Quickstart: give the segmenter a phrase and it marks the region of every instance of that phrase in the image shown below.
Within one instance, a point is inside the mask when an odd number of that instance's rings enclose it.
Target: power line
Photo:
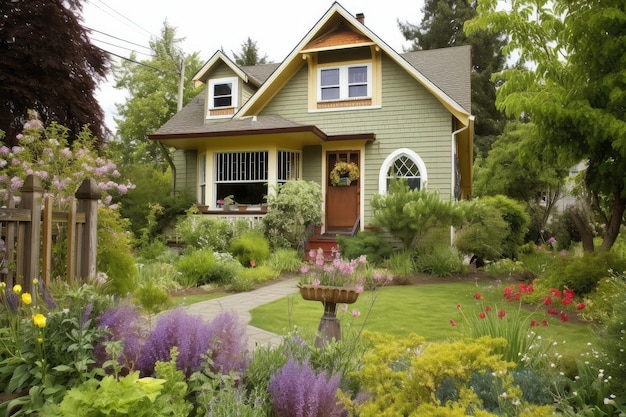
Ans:
[[[106,33],[92,28],[88,27],[84,27],[89,30],[112,38],[117,40],[137,46],[143,48],[152,52],[152,49],[143,45],[129,41]]]
[[[146,56],[150,57],[154,57],[154,55],[141,52],[135,50],[111,43],[103,40],[92,38],[92,42],[97,42],[111,46],[121,49],[122,49]]]
[[[157,37],[149,31],[133,21],[133,20],[127,17],[121,13],[114,9],[108,5],[102,0],[96,0],[116,15],[122,18],[120,19],[115,16],[108,11],[102,8],[95,4],[93,0],[88,0],[93,6],[99,9],[105,13],[115,18],[123,23],[124,23],[128,26],[132,26],[141,30],[146,33],[152,37]],[[130,25],[128,25],[126,22],[130,23]],[[126,21],[122,22],[122,19]]]
[[[104,52],[119,58],[126,61],[142,66],[158,71],[164,73],[168,73],[179,74],[179,72],[177,71],[164,69],[160,68],[131,59],[117,54],[106,50],[97,46],[95,46],[99,49]]]

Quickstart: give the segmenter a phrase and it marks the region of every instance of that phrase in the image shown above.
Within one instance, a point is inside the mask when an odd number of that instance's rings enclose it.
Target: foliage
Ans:
[[[127,232],[128,222],[126,219],[122,219],[119,212],[106,208],[98,208],[98,215],[97,252],[96,265],[98,270],[107,274],[110,285],[109,290],[116,294],[125,295],[134,291],[136,283],[137,271],[135,261],[131,253],[131,247]]]
[[[337,405],[336,392],[339,387],[340,377],[336,375],[329,376],[325,373],[316,373],[308,363],[299,363],[291,359],[270,379],[268,387],[273,405],[273,409],[278,417],[288,417],[296,415],[311,417],[330,417],[343,415],[343,408]]]
[[[580,233],[576,227],[572,217],[572,208],[569,208],[564,211],[559,213],[552,217],[546,229],[550,231],[550,235],[555,237],[557,244],[557,249],[564,250],[571,248],[574,243],[581,241]]]
[[[403,35],[407,41],[411,41],[410,50],[428,50],[453,46],[472,45],[472,71],[471,76],[472,114],[476,115],[475,130],[475,151],[477,155],[486,156],[492,142],[502,131],[505,121],[504,115],[495,108],[496,84],[492,79],[492,73],[502,70],[505,63],[505,57],[501,52],[506,40],[502,34],[483,31],[467,35],[463,31],[463,23],[476,15],[476,3],[472,1],[444,0],[426,0],[422,9],[423,14],[422,21],[419,25],[398,21],[398,25]]]
[[[181,38],[176,38],[176,29],[164,22],[159,38],[150,41],[153,58],[141,61],[141,65],[135,65],[138,60],[135,53],[131,53],[130,59],[122,62],[120,67],[115,72],[115,88],[129,91],[129,99],[123,103],[116,106],[119,117],[115,119],[120,140],[111,144],[114,151],[119,157],[123,166],[127,166],[139,163],[156,164],[162,169],[166,169],[166,160],[161,152],[168,152],[162,149],[156,141],[148,140],[147,135],[153,133],[166,122],[177,112],[178,98],[176,94],[184,64],[184,82],[183,97],[179,99],[184,106],[201,91],[195,87],[192,79],[202,65],[197,52],[185,56],[180,48]]]
[[[374,223],[390,232],[393,236],[401,240],[405,248],[415,248],[418,244],[420,239],[431,229],[443,226],[459,225],[462,219],[462,212],[458,205],[451,201],[444,201],[440,199],[438,192],[431,192],[424,190],[411,190],[405,180],[395,180],[391,182],[389,194],[385,195],[375,195],[371,202],[374,213]]]
[[[393,248],[390,243],[383,238],[380,234],[372,231],[365,230],[359,232],[353,237],[341,236],[337,236],[337,243],[343,256],[349,259],[357,258],[362,255],[366,256],[370,265],[380,265],[393,254]]]
[[[256,265],[256,263],[262,263],[270,256],[270,248],[268,240],[259,232],[253,230],[240,235],[231,242],[230,251],[243,266],[247,267]]]
[[[415,264],[415,268],[419,271],[438,277],[445,277],[450,276],[455,273],[464,272],[465,268],[463,264],[463,259],[457,250],[447,245],[436,245],[431,252],[418,255]]]
[[[499,278],[508,279],[514,276],[521,276],[525,274],[527,270],[526,269],[521,261],[516,261],[509,259],[501,259],[496,262],[490,263],[484,267],[485,272],[492,276]]]
[[[254,388],[247,390],[241,385],[236,384],[236,379],[226,375],[222,375],[219,377],[207,382],[202,385],[196,400],[198,410],[197,415],[208,416],[266,417],[271,414],[269,408],[266,404],[267,393],[258,389]]]
[[[398,282],[402,282],[406,278],[410,276],[414,271],[414,267],[413,252],[410,250],[402,250],[398,251],[394,251],[389,259],[385,261],[384,266],[391,270],[393,275],[396,277]]]
[[[295,180],[286,182],[274,188],[274,192],[268,195],[268,212],[263,219],[263,226],[264,234],[274,248],[283,247],[291,247],[300,251],[304,251],[305,244],[313,231],[313,227],[321,225],[323,212],[321,203],[322,199],[321,186],[317,183],[310,181]]]
[[[182,239],[188,246],[199,249],[209,248],[219,252],[224,252],[229,249],[231,241],[235,234],[234,228],[228,221],[222,218],[193,214],[194,208],[187,215],[187,216],[180,218],[176,224],[176,228]]]
[[[507,235],[503,236],[502,240],[503,256],[514,258],[516,256],[520,246],[524,243],[524,238],[528,230],[529,217],[524,207],[518,202],[512,199],[502,195],[483,197],[481,201],[488,206],[494,207],[500,211],[502,219],[507,223],[509,231]]]
[[[504,239],[509,233],[509,227],[502,217],[501,212],[496,208],[485,204],[480,200],[471,201],[463,203],[466,214],[466,224],[456,232],[454,244],[456,248],[464,254],[477,256],[481,260],[493,260],[501,258],[503,254],[503,243]]]
[[[581,257],[560,257],[553,262],[550,267],[537,281],[536,286],[543,289],[552,287],[561,288],[565,287],[569,288],[581,296],[585,296],[593,291],[597,286],[599,281],[603,278],[609,277],[609,270],[622,271],[626,270],[626,260],[619,255],[609,252],[603,252],[595,254],[588,253]]]
[[[279,273],[290,273],[298,271],[302,265],[302,259],[300,254],[296,250],[289,248],[277,248],[271,252],[269,257],[264,264],[273,270]]]
[[[80,133],[86,124],[103,144],[108,135],[104,123],[104,114],[95,98],[98,82],[106,77],[110,60],[105,52],[91,44],[88,29],[82,25],[81,18],[83,1],[78,0],[58,1],[37,0],[26,2],[3,2],[1,10],[3,17],[3,37],[6,41],[2,45],[3,68],[0,78],[0,100],[3,104],[0,113],[0,129],[5,131],[10,145],[16,145],[15,139],[29,110],[35,110],[45,123],[58,122],[68,126],[72,140]]]
[[[624,348],[624,343],[626,332],[626,283],[624,279],[624,272],[614,278],[616,281],[614,290],[608,294],[613,298],[606,303],[613,307],[605,327],[599,333],[599,337],[600,343],[606,355],[606,365],[612,377],[611,385],[616,392],[626,392],[626,352]]]
[[[213,252],[209,249],[203,249],[188,251],[175,262],[175,268],[182,274],[184,282],[187,282],[188,286],[199,286],[211,282],[211,272],[213,267],[217,261]]]
[[[165,289],[158,286],[153,282],[148,282],[148,283],[138,286],[133,295],[134,298],[137,303],[150,314],[156,314],[171,307],[172,303],[167,291]]]
[[[542,407],[528,404],[523,398],[523,394],[520,388],[514,385],[510,372],[511,365],[494,353],[494,349],[506,343],[501,339],[493,339],[486,337],[474,340],[428,344],[421,338],[414,334],[405,339],[399,339],[380,334],[365,332],[364,336],[373,343],[373,348],[367,352],[363,359],[363,367],[354,373],[361,383],[362,394],[353,399],[344,394],[339,396],[353,413],[360,415],[433,415],[465,415],[469,409],[477,416],[489,416],[496,415],[484,410],[483,403],[470,383],[473,375],[489,373],[497,380],[506,395],[498,395],[498,408],[505,411],[509,416],[524,415],[525,410],[532,410],[534,416],[549,415],[550,407]],[[436,396],[445,380],[448,384],[452,383],[458,392],[458,401],[445,403],[436,401]]]
[[[248,291],[252,289],[255,284],[260,284],[278,277],[280,274],[268,266],[264,265],[249,268],[245,268],[239,271],[236,275],[230,282],[229,288],[234,291]]]
[[[241,44],[240,54],[233,52],[234,57],[237,64],[241,66],[250,66],[266,64],[268,59],[267,54],[260,58],[257,43],[248,37],[246,41]]]
[[[519,56],[519,63],[497,74],[503,81],[497,93],[496,105],[509,116],[529,118],[537,127],[537,134],[529,139],[529,147],[557,156],[560,166],[571,166],[586,160],[587,166],[583,174],[585,187],[591,201],[595,201],[594,208],[605,226],[601,251],[610,249],[619,233],[626,207],[626,185],[623,180],[623,174],[626,170],[626,122],[622,115],[626,96],[615,92],[623,90],[626,83],[622,74],[624,66],[622,53],[626,27],[623,23],[626,15],[619,0],[559,0],[546,4],[529,0],[515,1],[506,13],[499,10],[494,0],[478,0],[476,17],[465,24],[465,31],[469,34],[484,30],[506,34],[508,41],[503,53]],[[591,236],[589,225],[582,223],[578,226],[582,236]],[[592,252],[593,246],[584,248]]]

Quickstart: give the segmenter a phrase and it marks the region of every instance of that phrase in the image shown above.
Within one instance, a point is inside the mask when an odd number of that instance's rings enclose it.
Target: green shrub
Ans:
[[[313,232],[313,227],[321,225],[323,212],[321,203],[322,199],[321,186],[317,182],[297,180],[298,181],[289,181],[275,188],[275,192],[268,195],[268,212],[263,219],[263,232],[271,244],[273,248],[290,247],[303,252],[306,242]]]
[[[605,323],[613,318],[619,311],[619,309],[624,307],[622,301],[626,299],[626,281],[611,274],[611,276],[599,280],[595,289],[585,297],[586,308],[582,312],[583,317],[588,320]]]
[[[211,269],[216,262],[216,259],[211,249],[204,249],[202,250],[192,250],[186,253],[177,260],[175,264],[176,269],[181,273],[182,282],[191,287],[201,285],[201,283],[208,283]]]
[[[484,267],[485,272],[486,272],[492,276],[499,278],[509,278],[514,275],[523,275],[526,271],[525,267],[521,261],[514,261],[510,259],[502,259],[495,262],[489,264]]]
[[[302,255],[294,249],[288,248],[276,248],[264,263],[273,270],[279,273],[291,272],[295,272],[299,271],[302,264]]]
[[[197,210],[194,205],[189,211],[187,215],[179,220],[176,225],[176,229],[181,236],[182,239],[187,245],[197,249],[210,248],[218,252],[226,252],[235,233],[233,226],[226,220],[222,218],[208,216],[196,214]]]
[[[581,240],[580,234],[574,223],[570,214],[571,208],[556,214],[552,219],[547,227],[551,231],[557,242],[557,249],[560,250],[569,249],[573,243],[582,241]]]
[[[109,283],[109,290],[116,294],[125,295],[134,291],[136,286],[137,272],[135,261],[131,253],[131,247],[127,232],[128,221],[121,218],[118,212],[112,210],[107,208],[98,208],[98,217],[97,256],[96,262],[98,271],[106,273]]]
[[[269,257],[270,251],[269,241],[260,233],[255,231],[251,231],[243,234],[233,240],[230,246],[230,251],[233,255],[243,266],[247,267],[262,263]]]
[[[609,277],[609,270],[618,271],[622,271],[626,270],[626,262],[622,257],[617,255],[612,252],[602,252],[598,253],[587,253],[580,257],[560,257],[556,259],[541,277],[540,283],[544,288],[549,287],[562,288],[567,287],[574,291],[578,296],[584,296],[592,292],[596,287],[601,278]]]
[[[390,243],[385,240],[380,234],[367,230],[358,232],[355,237],[338,236],[337,240],[342,256],[347,259],[355,259],[362,255],[366,256],[369,264],[374,265],[381,265],[384,261],[390,257],[393,252],[393,248]]]
[[[152,282],[150,282],[145,285],[138,287],[134,294],[133,294],[136,301],[140,306],[151,314],[155,314],[169,308],[172,304],[168,294],[164,289],[159,287]]]
[[[606,365],[612,377],[611,385],[614,389],[614,392],[626,392],[626,351],[624,342],[626,331],[626,281],[623,273],[612,278],[615,285],[613,293],[613,299],[608,302],[613,308],[605,327],[600,333],[599,338],[602,348],[606,355]]]
[[[241,271],[242,267],[240,263],[229,254],[214,254],[218,260],[209,268],[205,281],[199,282],[199,285],[203,285],[211,283],[214,283],[222,285],[227,285],[232,282]]]
[[[255,284],[259,284],[278,277],[278,273],[267,266],[262,265],[254,268],[245,268],[238,273],[233,279],[230,284],[230,289],[234,291],[248,291],[252,289]]]
[[[448,245],[436,245],[431,253],[419,255],[416,260],[416,269],[427,274],[442,277],[449,276],[454,273],[463,272],[464,268],[462,257],[460,255],[456,250]]]
[[[481,198],[481,201],[485,204],[499,210],[503,220],[509,225],[509,233],[504,239],[502,243],[504,257],[516,258],[518,248],[524,244],[524,238],[528,230],[530,218],[524,206],[515,200],[502,195]]]
[[[470,256],[474,255],[483,260],[492,260],[501,258],[505,252],[503,243],[509,232],[509,227],[502,217],[501,213],[497,208],[487,205],[481,200],[462,203],[466,214],[466,224],[457,231],[454,244],[458,250],[465,254]]]
[[[414,265],[413,252],[410,250],[401,250],[399,251],[395,251],[387,261],[385,261],[384,266],[389,269],[392,273],[396,282],[402,284],[410,276],[414,273]]]

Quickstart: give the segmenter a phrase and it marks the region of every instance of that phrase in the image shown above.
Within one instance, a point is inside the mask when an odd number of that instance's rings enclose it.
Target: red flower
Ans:
[[[564,291],[564,297],[568,299],[572,299],[576,296],[575,295],[574,291],[568,288],[567,287]]]
[[[472,296],[477,300],[479,300],[483,299],[482,295],[478,293],[476,293]]]
[[[556,309],[552,308],[547,310],[547,313],[551,315],[558,315],[559,313]]]
[[[518,291],[517,293],[515,293],[513,297],[516,301],[520,299],[521,295]]]
[[[481,311],[479,314],[479,318],[482,319],[484,319],[486,316],[485,312]]]
[[[546,319],[543,319],[542,322],[542,326],[547,327],[548,325],[548,323]]]
[[[576,305],[576,309],[578,310],[582,310],[583,309],[587,306],[586,305],[585,303],[580,303]]]
[[[572,303],[573,299],[571,298],[563,298],[562,301],[562,305],[564,305],[564,306]]]
[[[253,269],[256,265],[256,262],[254,260],[250,260],[250,265]]]
[[[551,288],[553,289],[550,289],[550,294],[555,297],[560,298],[562,297],[562,294],[560,290],[555,288]]]
[[[492,308],[490,306],[486,306],[485,309],[486,312],[488,312],[492,311]]]
[[[533,284],[529,284],[526,288],[526,291],[529,293],[534,292],[534,288]]]
[[[518,286],[520,292],[522,293],[526,293],[527,291],[528,286],[526,284],[522,283],[521,282]]]
[[[560,315],[560,319],[562,322],[566,322],[568,321],[568,317],[567,313],[561,313]]]
[[[543,300],[543,304],[546,305],[552,305],[553,301],[551,297],[547,296],[549,297],[544,297]]]
[[[530,324],[531,327],[535,327],[539,326],[539,322],[535,321],[537,320],[532,320]]]
[[[459,302],[457,305],[457,309],[461,310],[459,309],[461,309],[461,305]]]
[[[457,325],[456,321],[452,319],[450,319],[450,323],[452,327],[456,327]]]
[[[504,296],[508,301],[511,297],[512,293],[514,289],[514,287],[512,284],[504,289]]]
[[[498,316],[501,320],[506,315],[506,311],[505,310],[501,310],[499,311],[498,312]]]

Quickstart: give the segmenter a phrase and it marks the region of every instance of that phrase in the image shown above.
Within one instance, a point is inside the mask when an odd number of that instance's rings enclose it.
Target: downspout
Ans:
[[[451,169],[451,197],[454,198],[455,192],[455,186],[456,182],[455,169],[456,159],[455,161],[456,151],[456,136],[460,133],[469,128],[469,122],[468,124],[458,129],[451,134],[451,162],[452,160]],[[452,225],[450,228],[450,246],[452,246],[454,241],[454,228]]]

